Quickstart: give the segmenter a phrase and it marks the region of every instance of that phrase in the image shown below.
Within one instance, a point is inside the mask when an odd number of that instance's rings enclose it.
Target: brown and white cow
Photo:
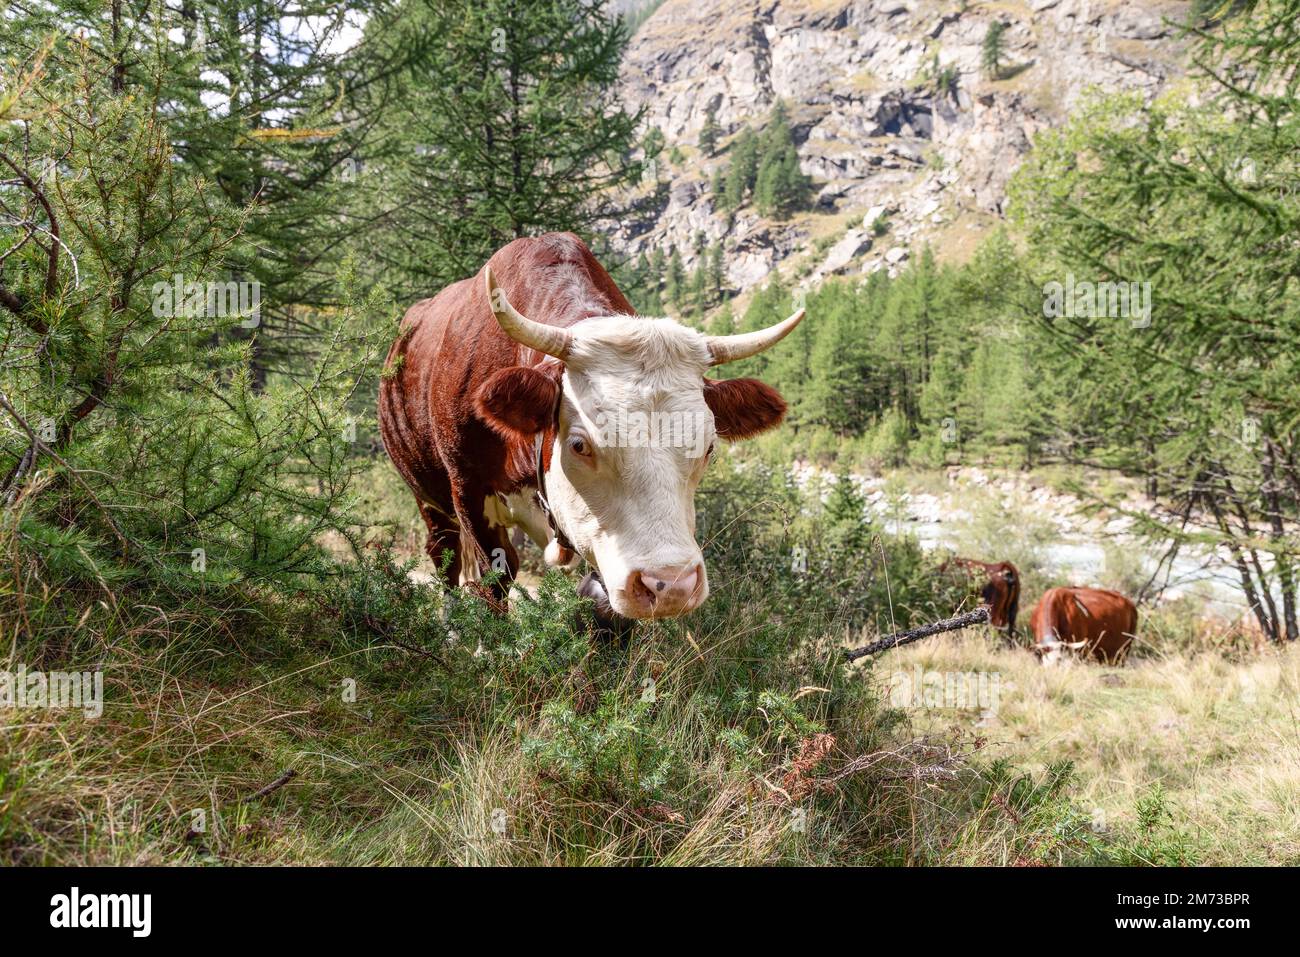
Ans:
[[[955,556],[940,566],[939,571],[950,573],[957,569],[980,580],[979,591],[982,603],[988,606],[990,611],[989,623],[995,627],[1003,629],[1009,640],[1015,636],[1016,621],[1020,594],[1020,576],[1015,566],[1009,562],[989,563]]]
[[[1061,587],[1050,589],[1042,595],[1030,618],[1035,640],[1034,649],[1045,666],[1061,663],[1071,654],[1077,652],[1104,663],[1118,663],[1125,656],[1136,633],[1138,613],[1132,601],[1116,591],[1092,588]]]
[[[712,337],[665,318],[640,318],[586,246],[573,234],[556,233],[512,242],[494,254],[477,276],[456,283],[409,308],[388,358],[379,398],[379,425],[388,454],[414,494],[428,529],[427,551],[436,562],[451,549],[450,584],[478,579],[489,566],[504,571],[496,591],[503,596],[519,565],[508,530],[519,525],[544,551],[549,564],[570,566],[581,556],[599,571],[597,599],[626,618],[673,617],[695,609],[708,597],[708,577],[695,532],[694,492],[710,459],[715,439],[743,439],[780,424],[787,406],[776,390],[754,379],[711,380],[705,374],[711,366],[755,355],[777,343],[803,319],[802,309],[768,330]],[[540,506],[538,463],[552,522]]]

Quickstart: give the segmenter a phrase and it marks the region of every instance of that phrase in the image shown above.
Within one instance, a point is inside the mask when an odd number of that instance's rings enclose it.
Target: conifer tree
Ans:
[[[716,120],[716,106],[711,104],[706,111],[703,125],[699,137],[699,147],[704,157],[712,157],[716,152],[718,136],[721,132]]]
[[[320,535],[328,527],[347,535],[344,510],[348,480],[355,470],[346,403],[373,356],[379,328],[348,308],[320,320],[323,337],[305,383],[278,380],[255,392],[247,330],[257,319],[257,293],[251,281],[231,280],[247,257],[242,230],[255,211],[233,205],[220,187],[178,157],[176,139],[191,129],[175,97],[192,75],[189,61],[174,54],[162,4],[139,7],[89,0],[69,12],[86,18],[86,29],[40,43],[16,21],[28,40],[0,76],[0,160],[15,183],[0,196],[0,231],[9,253],[0,262],[0,407],[11,425],[0,438],[0,495],[8,505],[23,495],[20,538],[36,545],[48,571],[67,579],[194,592],[247,580],[274,581],[321,566]]]
[[[807,202],[811,188],[811,180],[801,172],[798,155],[784,104],[779,100],[774,107],[759,148],[759,160],[754,189],[755,205],[761,214],[784,218],[800,208]]]
[[[732,148],[732,157],[726,178],[725,199],[725,209],[736,209],[742,206],[755,185],[757,177],[759,157],[759,148],[758,137],[748,125],[741,130]]]
[[[849,557],[853,556],[862,557],[866,552],[870,542],[871,528],[868,522],[865,499],[857,487],[847,470],[841,470],[836,476],[825,505],[825,519],[830,555]]]
[[[1150,537],[1166,545],[1211,540],[1229,554],[1243,595],[1263,634],[1275,640],[1298,638],[1295,571],[1300,552],[1287,525],[1300,510],[1300,428],[1293,411],[1300,406],[1300,340],[1294,284],[1300,253],[1293,240],[1300,226],[1300,198],[1295,190],[1295,156],[1300,154],[1300,46],[1296,45],[1297,0],[1260,0],[1196,36],[1194,88],[1149,104],[1135,94],[1092,100],[1063,129],[1043,138],[1014,185],[1014,204],[1037,257],[1041,359],[1052,365],[1051,378],[1068,390],[1070,415],[1059,422],[1071,437],[1073,457],[1156,477],[1162,509],[1143,525]],[[1053,305],[1048,284],[1112,283],[1101,308],[1080,294],[1065,309]]]
[[[1000,79],[1004,52],[1004,36],[1009,25],[1003,21],[994,21],[987,29],[981,48],[981,64],[986,75],[991,79]]]
[[[516,238],[559,229],[587,233],[615,210],[617,188],[640,180],[642,164],[633,159],[639,117],[624,110],[611,94],[628,34],[605,0],[559,0],[545,5],[517,0],[404,0],[394,28],[375,41],[410,49],[409,61],[379,122],[379,136],[373,147],[379,174],[365,181],[367,206],[357,213],[381,222],[384,240],[371,242],[371,255],[381,271],[395,283],[399,300],[410,301],[476,271],[496,249]],[[643,142],[647,156],[658,154],[662,137],[652,129]]]
[[[824,287],[809,303],[809,313],[817,316],[810,358],[811,375],[798,399],[802,420],[828,428],[837,435],[845,436],[860,433],[867,418],[866,390],[869,376],[867,339],[862,333],[860,321],[862,314],[852,288],[845,283],[838,282]]]
[[[702,255],[697,258],[696,266],[691,275],[690,284],[691,291],[690,300],[690,311],[692,315],[701,316],[707,311],[710,301],[708,294],[708,272],[706,258]]]
[[[711,301],[718,301],[722,299],[725,280],[725,264],[723,247],[720,240],[711,245],[708,256],[708,269],[709,273],[708,286]]]
[[[664,299],[665,305],[670,305],[675,309],[680,310],[685,299],[687,279],[680,251],[674,248],[668,263],[664,286]]]

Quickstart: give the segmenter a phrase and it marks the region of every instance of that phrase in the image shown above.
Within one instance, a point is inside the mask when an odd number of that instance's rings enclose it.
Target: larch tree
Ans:
[[[397,84],[398,93],[377,123],[380,135],[370,144],[372,175],[362,174],[364,203],[356,214],[383,224],[370,247],[376,273],[390,281],[401,302],[428,295],[446,283],[473,274],[496,249],[514,239],[557,229],[589,234],[618,208],[618,187],[631,186],[642,177],[641,160],[635,158],[639,117],[621,108],[613,93],[619,63],[628,38],[624,25],[603,0],[560,0],[544,4],[515,0],[474,1],[408,0],[400,6],[396,26],[386,31],[385,42],[407,52],[407,65]]]
[[[1063,421],[1073,457],[1099,466],[1152,475],[1160,494],[1160,514],[1133,516],[1145,533],[1167,545],[1162,572],[1182,547],[1219,550],[1233,565],[1247,606],[1265,635],[1274,640],[1297,638],[1295,567],[1300,550],[1296,531],[1300,500],[1300,249],[1293,240],[1300,226],[1295,159],[1300,153],[1300,1],[1265,0],[1248,4],[1219,24],[1195,30],[1196,96],[1174,93],[1149,105],[1131,94],[1097,100],[1062,130],[1046,135],[1014,186],[1017,211],[1040,258],[1044,358],[1053,360],[1055,378],[1072,386],[1069,417]]]

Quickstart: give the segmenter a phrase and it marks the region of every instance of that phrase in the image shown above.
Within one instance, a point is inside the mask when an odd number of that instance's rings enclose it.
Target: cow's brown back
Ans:
[[[1088,642],[1082,651],[1093,659],[1109,663],[1119,662],[1127,652],[1137,629],[1137,611],[1133,601],[1113,590],[1090,588],[1061,587],[1048,590],[1040,599],[1031,616],[1031,625],[1036,643],[1042,644],[1053,632],[1061,642]]]

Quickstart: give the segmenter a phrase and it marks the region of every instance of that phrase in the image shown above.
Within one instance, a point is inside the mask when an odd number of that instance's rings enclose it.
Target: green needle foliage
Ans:
[[[615,188],[641,179],[642,164],[632,159],[639,118],[623,110],[610,94],[628,34],[606,3],[570,0],[548,3],[502,0],[471,4],[405,0],[394,25],[376,24],[374,42],[405,55],[405,67],[395,78],[393,96],[375,122],[375,134],[365,149],[355,215],[378,226],[368,250],[379,275],[393,284],[402,302],[430,295],[446,283],[473,274],[492,253],[514,238],[567,228],[590,235],[593,226],[616,211],[608,198]]]
[[[1084,300],[1053,311],[1044,340],[1056,378],[1071,385],[1069,429],[1078,445],[1076,455],[1109,467],[1144,473],[1166,507],[1162,514],[1145,519],[1148,532],[1159,540],[1222,546],[1231,554],[1244,596],[1266,636],[1297,639],[1295,565],[1300,549],[1292,528],[1300,499],[1300,304],[1296,289],[1300,252],[1293,240],[1300,222],[1296,159],[1300,154],[1300,117],[1295,108],[1300,75],[1300,4],[1293,0],[1252,3],[1225,23],[1197,33],[1196,90],[1175,92],[1148,106],[1137,96],[1106,97],[1079,113],[1063,130],[1045,135],[1016,185],[1019,214],[1040,257],[1034,266],[1046,282],[1076,278],[1150,291],[1150,316],[1102,318]]]
[[[1028,284],[1015,249],[1006,237],[996,233],[963,266],[939,265],[927,248],[892,280],[882,269],[861,282],[833,279],[802,296],[810,318],[783,341],[781,349],[720,369],[718,374],[758,376],[778,387],[792,404],[787,419],[796,436],[795,454],[817,454],[835,447],[836,439],[857,443],[863,457],[880,464],[910,459],[937,464],[949,456],[998,449],[1025,463],[1045,455],[1057,435],[1050,413],[1057,402],[1058,384],[1037,374],[1039,346],[1028,334],[1027,310],[1041,304],[1041,294]],[[799,298],[777,278],[755,294],[738,325],[742,331],[766,327],[789,316]]]
[[[19,536],[42,553],[54,576],[197,589],[244,579],[278,579],[317,567],[320,534],[341,522],[348,475],[360,462],[350,455],[347,405],[375,351],[373,304],[319,316],[320,340],[300,354],[302,376],[280,377],[256,390],[249,336],[259,327],[261,290],[237,266],[248,253],[244,229],[254,210],[233,206],[215,183],[177,159],[170,117],[180,61],[169,54],[160,7],[151,22],[132,21],[130,32],[140,40],[125,66],[112,30],[51,39],[12,67],[4,80],[0,158],[15,183],[2,198],[6,248],[0,280],[5,429],[0,438],[4,496]],[[118,6],[99,6],[111,18]]]
[[[998,80],[1001,76],[1004,53],[1004,36],[1009,25],[1003,21],[994,21],[988,28],[981,46],[981,65],[986,75],[991,79]]]
[[[722,188],[715,200],[721,210],[736,210],[750,199],[761,215],[784,219],[807,206],[811,193],[811,179],[801,172],[787,110],[784,104],[779,101],[774,105],[762,134],[757,134],[746,124],[730,147],[730,162],[724,175],[719,171],[718,183]]]

